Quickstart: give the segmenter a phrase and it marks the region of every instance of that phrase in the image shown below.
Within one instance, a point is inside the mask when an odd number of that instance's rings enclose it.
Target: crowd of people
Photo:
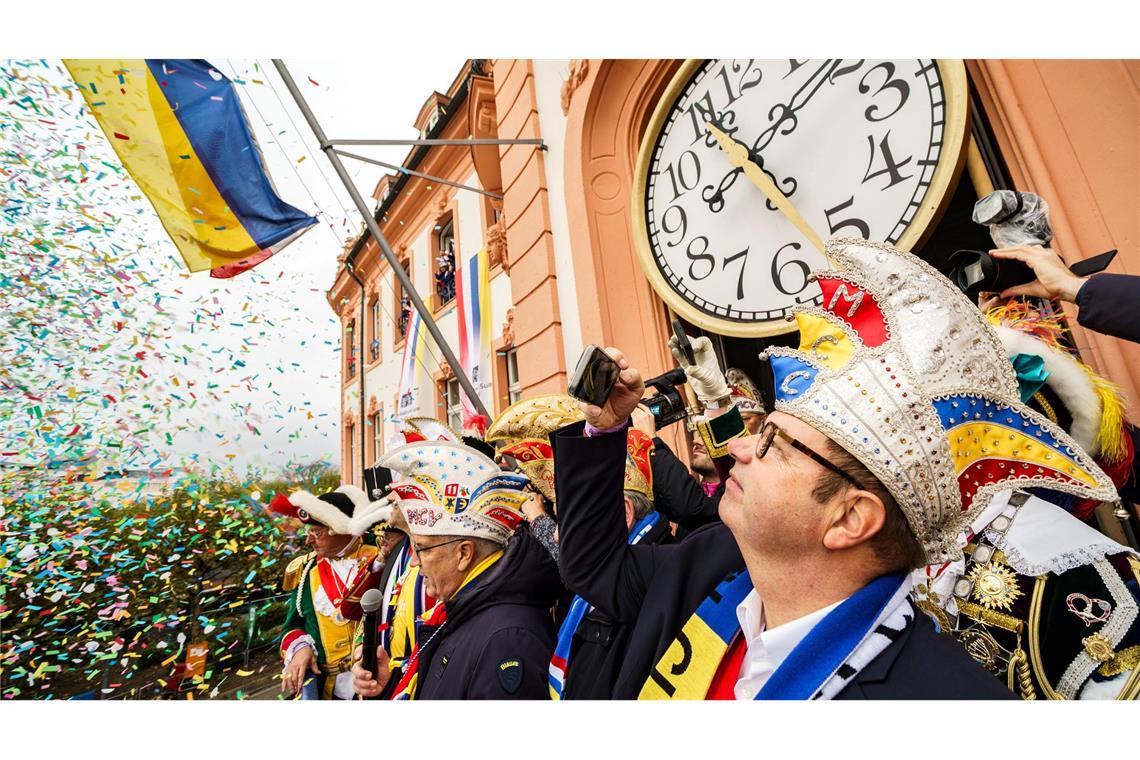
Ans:
[[[669,342],[700,410],[689,419],[688,465],[658,436],[641,373],[617,347],[605,350],[621,371],[601,407],[557,394],[523,398],[491,423],[482,439],[459,435],[436,420],[409,419],[376,466],[383,485],[369,493],[347,484],[328,494],[278,494],[270,508],[308,525],[310,552],[289,564],[283,587],[293,593],[281,641],[283,692],[310,699],[1132,699],[1140,692],[1140,554],[1095,528],[1096,506],[1135,498],[1134,439],[1121,394],[1064,347],[1059,319],[1019,299],[981,310],[939,273],[911,254],[875,242],[844,239],[827,244],[833,270],[816,273],[823,304],[797,313],[800,347],[765,350],[773,391],[767,398],[744,371],[722,367],[707,336],[693,340],[691,355]],[[1105,273],[1076,279],[1048,249],[1023,247],[991,253],[1031,265],[1039,279],[1004,295],[1074,300],[1082,326],[1131,340],[1140,339],[1132,301],[1136,280]]]

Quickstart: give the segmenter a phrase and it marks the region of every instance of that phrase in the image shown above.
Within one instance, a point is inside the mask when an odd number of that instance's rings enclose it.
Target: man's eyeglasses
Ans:
[[[425,552],[443,546],[465,540],[463,537],[424,547],[418,547],[413,542],[412,547],[416,555],[421,555]]]
[[[797,450],[803,453],[828,470],[839,475],[857,488],[863,489],[863,487],[857,480],[842,469],[808,447],[772,422],[766,420],[758,433],[758,441],[754,456],[758,459],[763,458],[773,443],[774,439],[778,436]]]

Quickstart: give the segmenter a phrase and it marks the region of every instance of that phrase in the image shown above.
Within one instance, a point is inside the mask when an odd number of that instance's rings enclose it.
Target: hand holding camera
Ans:
[[[645,387],[639,371],[631,367],[620,350],[609,346],[604,351],[592,345],[586,348],[570,380],[568,394],[579,400],[587,422],[594,427],[603,430],[615,427],[625,422],[641,400]]]

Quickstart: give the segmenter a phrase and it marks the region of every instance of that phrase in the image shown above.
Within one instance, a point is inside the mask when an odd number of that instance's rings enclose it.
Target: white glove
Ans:
[[[695,363],[690,365],[678,346],[677,337],[670,337],[668,345],[676,361],[686,374],[689,384],[693,389],[701,403],[706,405],[710,402],[729,397],[729,390],[725,377],[719,366],[712,344],[708,337],[702,336],[691,341]]]

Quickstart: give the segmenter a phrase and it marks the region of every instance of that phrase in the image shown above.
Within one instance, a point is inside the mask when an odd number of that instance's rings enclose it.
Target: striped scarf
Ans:
[[[892,574],[879,577],[855,593],[834,609],[805,636],[760,689],[755,699],[831,699],[845,687],[853,677],[885,650],[913,618],[914,612],[906,598],[912,586],[908,575]],[[735,610],[751,590],[752,584],[747,571],[729,575],[699,606],[651,672],[639,695],[639,699],[706,699],[734,639],[741,633]],[[738,672],[723,672],[720,677],[736,681]]]
[[[424,613],[417,625],[416,641],[420,638],[419,631],[423,628],[434,628],[430,636],[421,644],[417,644],[409,659],[391,700],[413,700],[418,686],[418,672],[420,664],[420,654],[443,629],[447,620],[447,603],[455,601],[465,591],[473,586],[473,581],[493,566],[504,554],[503,550],[499,550],[478,563],[468,574],[460,586],[448,600],[439,602],[431,609]]]
[[[556,646],[548,670],[548,685],[552,701],[562,700],[571,654],[573,638],[583,619],[594,607],[580,596],[575,596],[569,608],[568,614],[559,630]],[[627,539],[628,545],[634,545],[641,541],[660,519],[660,513],[651,511],[634,525]]]

